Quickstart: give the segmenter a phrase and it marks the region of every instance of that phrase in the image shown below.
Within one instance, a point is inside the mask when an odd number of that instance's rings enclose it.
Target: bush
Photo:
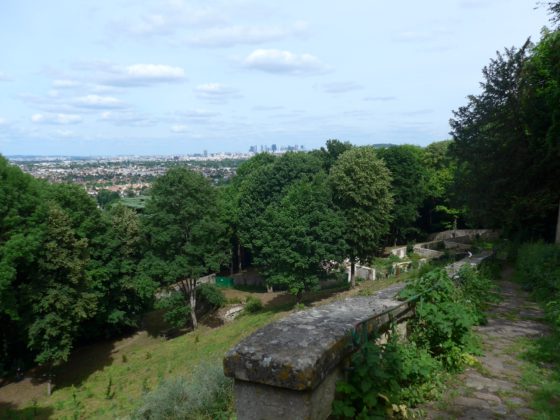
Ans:
[[[190,379],[180,377],[168,380],[161,383],[158,388],[144,396],[140,406],[132,415],[132,419],[155,420],[164,419],[168,420],[191,419],[229,419],[233,413],[233,381],[223,375],[221,364],[199,366]]]
[[[156,308],[165,310],[163,317],[165,321],[171,326],[175,328],[182,328],[191,320],[190,306],[186,301],[184,296],[181,292],[175,291],[171,291],[167,296],[163,297],[156,302]],[[201,284],[196,288],[197,300],[197,315],[201,315],[214,310],[224,305],[227,301],[222,291],[214,285],[208,284]]]
[[[478,320],[472,305],[466,304],[464,294],[460,288],[456,286],[443,269],[435,269],[409,284],[400,294],[404,297],[410,298],[414,296],[423,295],[416,306],[416,316],[411,322],[411,340],[421,347],[425,348],[435,357],[442,361],[447,370],[459,370],[462,364],[462,353],[472,342],[471,328]]]
[[[486,320],[485,310],[489,302],[496,302],[498,298],[495,292],[496,287],[487,274],[491,274],[494,269],[492,265],[488,265],[486,269],[481,268],[477,270],[469,265],[464,265],[459,272],[457,281],[463,293],[465,304],[470,307],[476,319],[478,324],[484,324]]]
[[[257,298],[252,296],[248,296],[246,299],[244,310],[248,313],[255,313],[260,311],[263,309],[263,305],[261,300]]]
[[[221,289],[216,286],[212,284],[200,284],[197,288],[197,305],[198,301],[204,305],[212,306],[212,309],[216,309],[225,305],[227,300]]]
[[[177,328],[181,328],[185,326],[191,318],[190,311],[190,306],[186,304],[183,295],[179,292],[174,291],[158,300],[155,305],[156,309],[162,309],[165,311],[163,317],[164,321],[171,326]]]

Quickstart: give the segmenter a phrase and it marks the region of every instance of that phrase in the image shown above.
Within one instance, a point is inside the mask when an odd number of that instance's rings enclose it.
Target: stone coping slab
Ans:
[[[389,312],[396,319],[411,311],[411,306],[396,299],[397,293],[404,288],[405,283],[398,283],[367,297],[352,297],[304,311],[297,312],[260,329],[239,343],[228,352],[224,359],[224,374],[237,380],[253,382],[295,390],[313,390],[339,364],[341,360],[352,352],[351,332],[364,323],[370,332],[374,329],[389,322]]]

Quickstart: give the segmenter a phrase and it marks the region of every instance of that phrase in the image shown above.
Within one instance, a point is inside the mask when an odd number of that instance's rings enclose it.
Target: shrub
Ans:
[[[197,288],[197,301],[202,304],[206,304],[210,306],[214,309],[216,309],[225,305],[227,300],[221,289],[216,286],[212,284],[200,284]]]
[[[469,306],[473,313],[476,319],[478,324],[482,324],[486,322],[486,316],[484,312],[489,302],[497,302],[497,295],[495,292],[496,287],[485,273],[494,269],[490,267],[486,270],[480,269],[478,270],[468,265],[464,265],[459,272],[457,281],[463,293],[465,305]]]
[[[263,305],[261,300],[253,296],[248,296],[246,299],[244,310],[248,313],[254,313],[258,312],[263,309]]]
[[[189,419],[229,419],[233,411],[233,385],[232,380],[224,376],[221,365],[200,365],[189,379],[178,377],[163,382],[153,391],[144,396],[140,406],[132,415],[133,419],[157,420],[162,419],[170,420]]]
[[[458,370],[462,364],[462,353],[472,342],[471,328],[477,321],[477,317],[472,307],[465,303],[463,292],[456,286],[443,269],[435,269],[409,284],[400,295],[409,298],[421,295],[416,308],[416,316],[411,322],[411,340],[416,342],[418,346],[426,348],[432,355],[442,361],[447,370]]]
[[[165,310],[163,317],[165,321],[171,326],[175,328],[182,328],[191,320],[190,306],[186,301],[184,295],[180,292],[172,290],[169,294],[159,299],[156,303],[156,308]],[[227,301],[222,291],[214,285],[208,284],[201,284],[196,288],[197,300],[197,315],[201,315],[214,310],[224,305]]]
[[[158,309],[164,309],[164,313],[163,318],[166,323],[176,328],[181,328],[187,324],[190,319],[190,306],[186,304],[184,297],[180,292],[174,291],[163,297],[157,301],[155,307]]]

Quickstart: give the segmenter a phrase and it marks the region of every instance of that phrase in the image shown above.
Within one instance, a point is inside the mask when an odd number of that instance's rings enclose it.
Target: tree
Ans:
[[[521,106],[522,76],[530,46],[529,41],[520,49],[506,49],[504,54],[499,53],[483,70],[482,94],[469,96],[469,104],[453,112],[454,118],[450,121],[454,142],[452,150],[459,162],[458,173],[459,187],[469,208],[469,215],[474,224],[490,227],[511,226],[515,223],[518,200],[525,184],[526,168],[527,144]]]
[[[114,191],[110,191],[105,189],[103,189],[98,192],[96,199],[100,207],[104,209],[108,207],[113,203],[119,200],[120,196],[118,192]]]
[[[348,255],[351,265],[351,285],[355,286],[354,274],[356,261],[368,261],[378,249],[383,236],[387,234],[392,218],[393,198],[390,191],[391,179],[389,171],[382,160],[378,158],[373,147],[358,147],[347,151],[340,156],[332,168],[329,177],[335,205],[341,210],[345,223],[345,230],[344,237],[348,247]]]
[[[318,156],[323,160],[323,165],[326,172],[328,173],[340,155],[349,150],[353,147],[351,143],[347,142],[343,142],[337,139],[330,139],[326,141],[326,146],[321,148],[318,152]]]
[[[171,169],[154,183],[151,200],[146,207],[144,217],[144,227],[148,248],[141,268],[156,281],[163,286],[176,287],[182,292],[185,302],[189,306],[193,328],[197,328],[196,309],[196,288],[200,277],[210,272],[219,270],[222,263],[227,260],[228,250],[228,239],[224,234],[225,228],[220,222],[215,188],[202,175],[181,167]]]
[[[70,219],[58,205],[50,203],[47,207],[47,229],[38,259],[39,272],[30,287],[24,289],[26,300],[31,303],[34,319],[29,328],[29,346],[38,352],[36,359],[39,364],[57,365],[68,359],[81,322],[89,318],[95,313],[96,303],[96,295],[91,291],[90,282],[86,269],[88,260],[86,239],[80,239],[70,227]]]
[[[334,211],[325,173],[320,173],[311,181],[301,180],[290,185],[281,200],[273,203],[266,209],[264,217],[267,222],[261,233],[263,246],[259,254],[255,258],[255,263],[262,267],[269,284],[285,286],[300,300],[303,292],[315,289],[318,285],[320,280],[326,276],[325,263],[334,261],[341,262],[345,254],[345,243],[343,239],[343,221],[339,213]]]
[[[104,222],[107,227],[102,239],[104,244],[95,268],[91,272],[94,289],[99,298],[98,309],[95,318],[84,326],[84,332],[91,336],[103,335],[110,336],[138,326],[142,315],[152,304],[157,284],[137,269],[142,257],[141,228],[139,217],[135,211],[118,203],[109,209],[104,215]]]
[[[420,233],[416,223],[419,216],[419,210],[427,194],[426,186],[428,174],[423,162],[424,152],[421,147],[409,145],[400,145],[377,150],[377,154],[385,163],[391,174],[391,188],[394,198],[393,218],[390,229],[391,242],[396,245],[397,241],[405,241],[410,238],[417,237]]]
[[[455,175],[457,168],[456,160],[450,152],[450,147],[454,141],[446,140],[432,143],[424,149],[422,162],[427,173],[426,184],[426,195],[422,208],[420,209],[421,219],[419,225],[428,232],[435,232],[450,229],[455,225],[464,223],[464,209],[456,207],[455,198]]]
[[[560,174],[558,134],[560,118],[558,112],[560,74],[558,49],[560,45],[558,33],[545,31],[542,41],[534,48],[528,40],[520,49],[507,49],[504,54],[500,54],[483,70],[484,80],[481,94],[469,97],[469,103],[455,112],[451,123],[454,142],[452,150],[460,163],[458,167],[458,183],[469,209],[469,216],[479,225],[502,228],[507,232],[529,239],[543,238],[552,239],[557,218],[560,193],[557,185]]]
[[[300,152],[296,153],[287,153],[270,161],[261,161],[262,164],[254,165],[252,171],[243,173],[244,178],[239,181],[239,238],[244,248],[249,250],[254,258],[258,258],[263,248],[266,244],[262,234],[268,222],[265,216],[267,207],[282,198],[291,184],[300,180],[310,180],[318,173],[322,171],[322,162],[317,156],[307,153]]]

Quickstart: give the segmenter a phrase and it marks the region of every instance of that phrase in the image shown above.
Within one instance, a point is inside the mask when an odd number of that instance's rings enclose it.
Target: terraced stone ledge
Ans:
[[[335,382],[343,375],[341,366],[353,350],[351,333],[365,326],[371,334],[374,330],[384,332],[393,320],[398,323],[408,319],[413,313],[413,305],[397,300],[396,295],[404,286],[403,282],[366,297],[353,297],[308,310],[294,313],[257,331],[239,343],[226,354],[224,361],[224,371],[226,375],[235,379],[235,393],[238,419],[322,419],[328,417],[334,393]]]

